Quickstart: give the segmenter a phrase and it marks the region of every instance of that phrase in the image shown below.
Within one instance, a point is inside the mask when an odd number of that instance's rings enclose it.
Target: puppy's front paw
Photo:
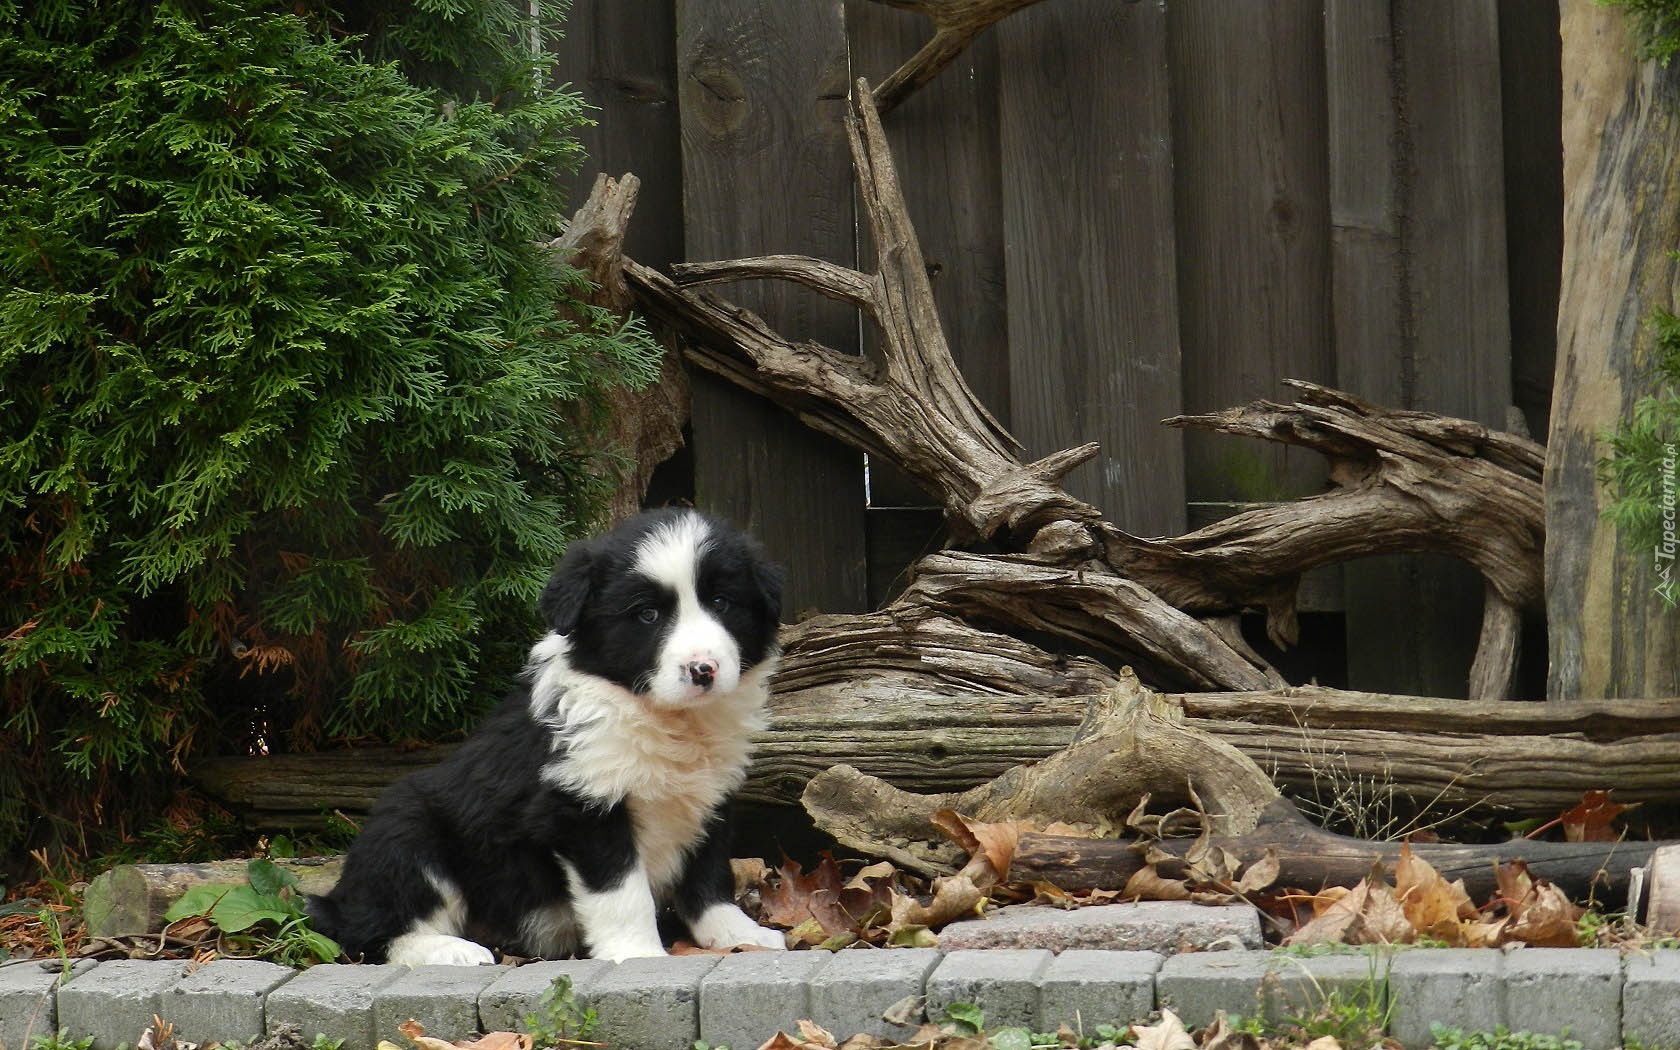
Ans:
[[[388,950],[388,961],[394,964],[410,966],[437,965],[465,966],[494,965],[494,954],[485,946],[463,938],[440,934],[411,933],[393,939]]]
[[[649,943],[645,941],[625,938],[617,940],[607,940],[597,947],[592,947],[590,953],[592,958],[609,960],[616,963],[635,958],[662,957],[668,955],[662,944],[656,941]]]
[[[782,932],[760,926],[733,904],[721,903],[709,907],[691,923],[691,930],[698,946],[711,949],[726,949],[741,945],[748,945],[785,950],[787,946]]]

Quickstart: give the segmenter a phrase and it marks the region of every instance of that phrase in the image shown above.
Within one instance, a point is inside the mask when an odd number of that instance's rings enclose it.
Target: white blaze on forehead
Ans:
[[[710,529],[705,520],[697,515],[686,514],[649,532],[637,545],[635,567],[637,572],[671,588],[677,593],[679,601],[696,601],[695,588],[700,558],[711,544]]]
[[[654,529],[636,545],[634,571],[669,590],[675,598],[675,608],[654,668],[649,669],[645,693],[657,701],[675,703],[690,702],[709,691],[690,681],[689,665],[698,661],[711,662],[715,668],[709,688],[716,693],[731,693],[740,681],[740,646],[711,611],[701,606],[697,588],[700,563],[715,542],[706,520],[690,513]]]

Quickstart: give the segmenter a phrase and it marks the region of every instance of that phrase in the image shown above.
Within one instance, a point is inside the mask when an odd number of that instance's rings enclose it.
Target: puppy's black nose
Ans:
[[[687,664],[687,670],[692,683],[702,688],[711,688],[718,668],[714,661],[696,661]]]

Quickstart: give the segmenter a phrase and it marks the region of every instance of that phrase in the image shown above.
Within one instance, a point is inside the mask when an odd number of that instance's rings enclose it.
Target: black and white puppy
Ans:
[[[601,538],[572,544],[541,597],[540,612],[551,630],[531,651],[524,688],[503,702],[469,739],[437,766],[410,775],[386,790],[350,851],[342,878],[330,893],[309,902],[315,924],[354,957],[412,965],[492,963],[492,946],[513,955],[557,957],[577,951],[612,960],[666,954],[656,923],[659,911],[669,905],[703,948],[749,944],[784,948],[783,935],[758,925],[734,905],[723,809],[746,773],[750,733],[762,726],[781,603],[781,575],[752,540],[716,519],[688,509],[645,512]]]

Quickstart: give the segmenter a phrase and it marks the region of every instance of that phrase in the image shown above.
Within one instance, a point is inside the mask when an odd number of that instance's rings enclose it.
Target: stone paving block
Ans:
[[[397,1026],[411,1019],[421,1023],[426,1034],[449,1041],[466,1038],[481,1031],[478,1010],[480,993],[502,975],[498,966],[428,965],[414,968],[375,989],[373,995],[374,1024],[378,1038],[408,1045]]]
[[[1666,949],[1628,955],[1623,961],[1622,1030],[1625,1040],[1630,1040],[1647,1050],[1669,1050],[1680,1047],[1680,950]]]
[[[913,1031],[885,1021],[882,1015],[907,998],[924,996],[926,978],[942,958],[937,949],[853,949],[836,952],[812,978],[809,987],[811,1019],[843,1041],[854,1034],[865,1033],[886,1039],[900,1039]]]
[[[611,1046],[637,1050],[689,1050],[699,1035],[698,1003],[700,982],[717,964],[720,956],[706,955],[628,959],[618,964],[590,988],[583,1000],[598,1011],[599,1025],[593,1037]]]
[[[988,948],[1152,950],[1166,954],[1222,948],[1261,948],[1264,941],[1257,911],[1249,905],[1205,906],[1187,902],[1150,901],[1071,909],[1019,905],[1003,908],[986,917],[951,923],[940,931],[940,948],[947,951]]]
[[[1513,950],[1504,955],[1503,968],[1505,1023],[1512,1030],[1561,1036],[1566,1032],[1589,1050],[1604,1050],[1621,1045],[1622,998],[1623,978],[1619,951],[1609,949],[1532,947]]]
[[[1195,1028],[1211,1023],[1218,1011],[1249,1017],[1260,1016],[1265,1008],[1262,986],[1272,967],[1272,953],[1253,951],[1214,951],[1172,955],[1165,959],[1156,977],[1156,999],[1158,1008],[1171,1008],[1189,1028]]]
[[[229,1041],[250,1042],[266,1034],[265,1001],[267,994],[292,978],[296,972],[292,968],[259,960],[243,959],[218,959],[195,969],[162,994],[158,1014],[175,1026],[178,1037],[194,1042]]]
[[[1164,960],[1160,954],[1148,951],[1111,951],[1071,949],[1056,955],[1040,976],[1036,1030],[1053,1031],[1064,1023],[1087,1037],[1101,1024],[1123,1025],[1148,1018],[1155,1009],[1155,977]]]
[[[1338,952],[1320,956],[1304,957],[1281,953],[1272,953],[1267,975],[1262,984],[1262,1016],[1268,1020],[1285,1022],[1312,1018],[1332,1005],[1368,1007],[1373,1020],[1380,1024],[1389,1000],[1389,976],[1397,951],[1373,948],[1355,952]]]
[[[1039,977],[1055,956],[1046,949],[992,949],[949,952],[926,979],[927,1011],[930,1018],[938,1019],[952,1003],[970,1003],[983,1010],[987,1029],[1006,1026],[1033,1025],[1038,1019]]]
[[[525,1016],[541,1011],[541,999],[559,978],[566,976],[570,981],[575,1003],[580,1010],[585,1008],[585,999],[589,991],[614,965],[610,960],[576,959],[525,964],[512,969],[498,968],[500,976],[480,993],[478,1006],[480,1021],[485,1031],[527,1031]]]
[[[373,1007],[375,993],[379,988],[409,972],[405,967],[386,965],[325,964],[309,968],[270,993],[264,1006],[268,1033],[273,1034],[281,1025],[294,1025],[306,1043],[321,1035],[344,1040],[343,1050],[374,1050],[379,1037],[376,1032]]]
[[[1390,1033],[1406,1047],[1428,1047],[1432,1044],[1431,1025],[1437,1023],[1470,1031],[1490,1031],[1507,1021],[1503,1007],[1502,969],[1503,953],[1484,949],[1453,949],[1406,950],[1396,954],[1388,979],[1391,1008]]]
[[[0,1050],[26,1050],[36,1035],[51,1035],[57,1031],[58,1025],[55,990],[65,976],[58,961],[27,960],[0,965]],[[85,972],[95,965],[89,959],[74,964],[70,976]]]
[[[789,952],[748,952],[726,956],[701,980],[699,1004],[699,1037],[714,1046],[726,1045],[737,1050],[752,1050],[778,1031],[798,1034],[797,1021],[811,1018],[809,983],[812,976],[828,962],[832,953],[816,950]]]
[[[73,978],[57,990],[58,1025],[75,1038],[93,1037],[95,1050],[113,1050],[120,1045],[133,1046],[160,1011],[163,993],[187,975],[190,965],[181,961],[119,960],[104,963]]]

